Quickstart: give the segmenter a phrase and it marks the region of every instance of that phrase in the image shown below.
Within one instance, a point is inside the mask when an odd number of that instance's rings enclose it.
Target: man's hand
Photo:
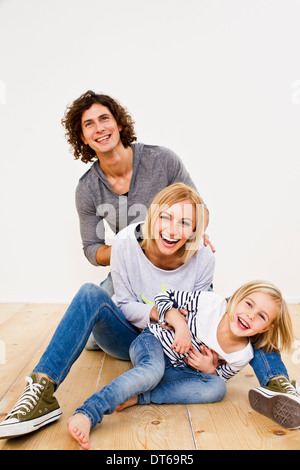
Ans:
[[[110,265],[111,249],[112,247],[108,245],[101,245],[98,249],[96,253],[96,260],[100,266],[108,266]]]
[[[216,250],[215,249],[214,245],[210,242],[209,237],[205,232],[203,235],[203,242],[204,246],[208,246],[209,245],[213,253],[215,253]]]

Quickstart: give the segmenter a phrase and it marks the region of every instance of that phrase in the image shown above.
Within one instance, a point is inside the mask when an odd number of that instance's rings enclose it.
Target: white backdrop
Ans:
[[[133,115],[139,142],[168,146],[180,155],[209,207],[211,216],[208,232],[216,248],[215,291],[227,296],[246,279],[265,278],[277,284],[288,301],[300,302],[300,255],[299,176],[300,68],[299,55],[300,33],[300,2],[294,0],[127,0],[0,0],[0,89],[1,261],[0,302],[69,302],[80,286],[86,281],[98,283],[107,275],[107,269],[92,267],[83,255],[74,198],[74,193],[79,177],[90,167],[74,159],[69,150],[60,121],[67,105],[88,89],[109,94],[119,100]]]

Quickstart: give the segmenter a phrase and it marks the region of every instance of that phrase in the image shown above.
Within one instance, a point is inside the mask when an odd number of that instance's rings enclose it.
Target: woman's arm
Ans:
[[[169,290],[159,294],[155,298],[155,304],[159,313],[159,320],[161,323],[165,322],[165,313],[173,307],[178,310],[185,309],[194,314],[198,310],[199,304],[199,298],[201,294],[201,291],[189,292],[185,291]]]
[[[150,314],[153,304],[141,302],[137,292],[133,288],[130,279],[131,277],[128,271],[128,266],[126,262],[124,246],[122,240],[115,238],[111,251],[111,271],[114,287],[115,294],[113,299],[118,306],[122,311],[127,320],[138,329],[143,329],[148,325]],[[126,257],[130,256],[130,253],[134,258],[134,251],[132,247],[136,240],[127,239],[126,242]]]

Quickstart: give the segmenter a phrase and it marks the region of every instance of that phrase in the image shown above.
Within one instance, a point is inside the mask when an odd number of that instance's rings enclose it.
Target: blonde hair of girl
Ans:
[[[251,342],[255,345],[256,348],[263,348],[268,352],[276,351],[284,349],[290,352],[294,338],[292,323],[286,304],[279,289],[268,281],[255,280],[245,284],[235,291],[231,298],[228,300],[227,311],[229,317],[235,309],[239,302],[250,295],[257,292],[266,294],[278,305],[278,313],[273,323],[273,328],[271,328],[267,331],[258,334],[251,338]]]
[[[173,205],[182,201],[188,200],[195,207],[196,215],[195,227],[193,229],[194,231],[191,237],[190,241],[186,242],[179,252],[182,262],[186,262],[198,251],[204,231],[204,204],[202,199],[198,193],[191,187],[182,183],[174,183],[160,191],[154,198],[148,210],[144,226],[144,238],[141,244],[142,249],[147,250],[151,250],[155,242],[154,229],[154,225],[162,212]]]

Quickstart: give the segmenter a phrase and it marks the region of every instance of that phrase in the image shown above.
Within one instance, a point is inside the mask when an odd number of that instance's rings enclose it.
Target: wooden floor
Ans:
[[[277,425],[269,419],[253,411],[248,402],[247,393],[250,388],[258,385],[252,367],[248,366],[228,382],[227,393],[222,402],[206,405],[158,405],[136,406],[110,416],[105,416],[103,422],[91,432],[91,450],[220,450],[225,449],[256,450],[293,450],[300,449],[300,430],[289,431]],[[25,385],[25,376],[30,374],[48,343],[68,305],[40,304],[1,304],[0,312],[0,422],[6,416],[20,396]],[[86,398],[129,368],[130,363],[117,360],[99,351],[84,351],[72,369],[66,380],[55,393],[64,414],[60,420],[34,433],[18,438],[0,441],[0,450],[80,450],[78,444],[69,436],[66,426],[67,419]],[[300,342],[296,346],[292,355],[283,357],[291,377],[300,379]],[[296,337],[300,339],[300,305],[290,305],[290,311],[292,316]]]

